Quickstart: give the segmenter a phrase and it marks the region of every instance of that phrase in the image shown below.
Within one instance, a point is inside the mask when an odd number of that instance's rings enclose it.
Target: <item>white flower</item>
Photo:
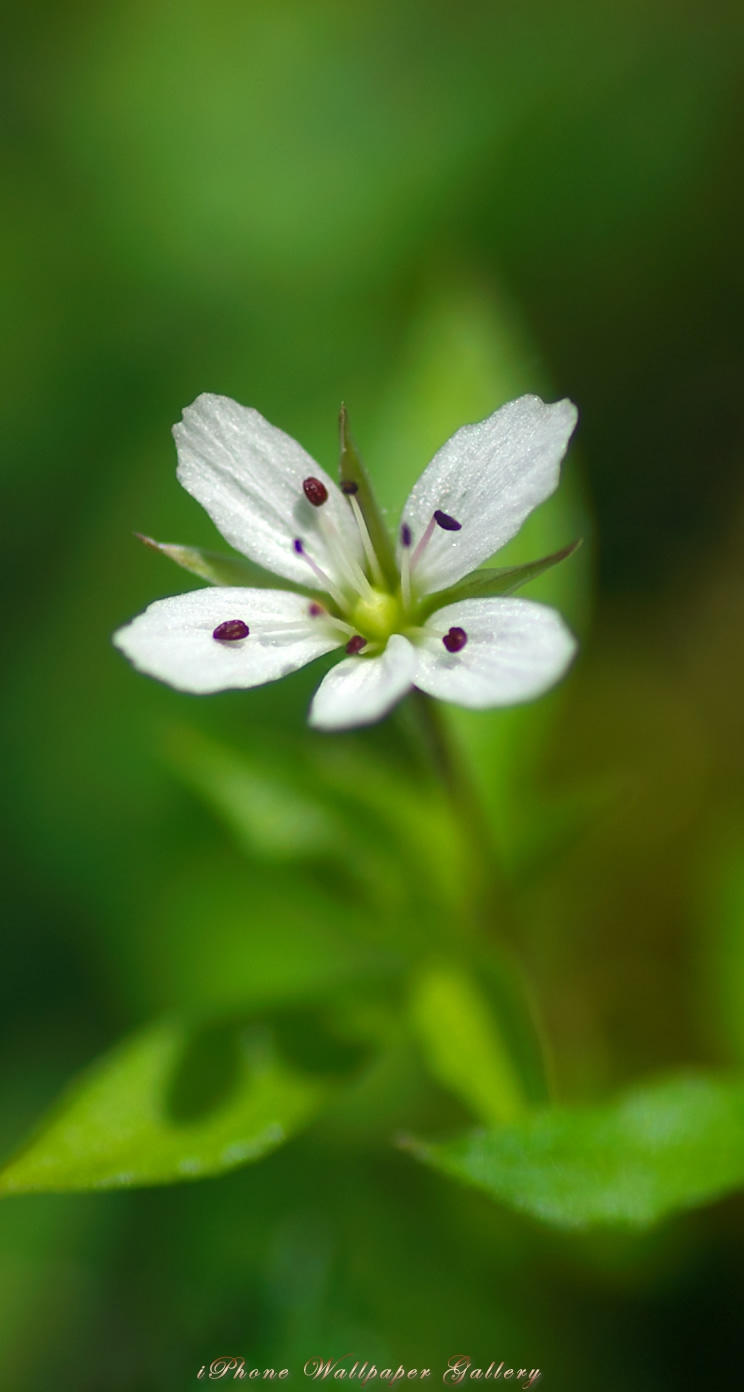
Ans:
[[[462,427],[439,450],[414,487],[403,510],[395,559],[359,468],[338,487],[300,445],[253,410],[224,397],[203,394],[175,427],[180,482],[205,508],[227,541],[253,562],[305,591],[218,585],[157,601],[113,638],[137,668],[181,690],[199,693],[258,686],[285,676],[327,652],[343,647],[348,655],[324,677],[312,702],[308,721],[319,729],[342,729],[375,722],[413,687],[444,700],[477,709],[520,703],[538,696],[560,679],[574,655],[576,642],[555,610],[525,599],[487,596],[489,588],[505,588],[502,572],[475,570],[518,532],[528,515],[557,488],[561,462],[578,415],[567,399],[549,406],[533,395],[506,404],[483,422]]]

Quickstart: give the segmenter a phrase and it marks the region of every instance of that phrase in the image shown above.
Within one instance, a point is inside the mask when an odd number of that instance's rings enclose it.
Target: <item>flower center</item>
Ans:
[[[394,633],[402,633],[414,638],[423,631],[418,625],[418,599],[415,591],[414,572],[435,531],[458,532],[463,524],[440,509],[436,509],[414,549],[412,527],[404,520],[400,530],[401,551],[400,586],[396,594],[385,588],[385,579],[358,498],[359,487],[355,480],[342,480],[341,489],[355,518],[367,567],[347,547],[338,528],[325,516],[319,517],[319,531],[325,542],[334,571],[334,577],[319,566],[300,537],[293,539],[294,552],[304,559],[336,606],[338,613],[330,614],[317,602],[310,603],[308,617],[317,618],[325,614],[329,624],[351,635],[345,649],[349,655],[357,655],[370,644],[370,652],[383,648]],[[314,508],[321,510],[328,501],[328,489],[322,481],[309,476],[302,483],[304,496]],[[441,639],[450,653],[458,653],[468,640],[464,630],[454,627]],[[225,632],[215,633],[215,637],[226,637]]]
[[[350,609],[349,617],[351,624],[370,640],[385,642],[392,633],[399,630],[402,617],[400,605],[395,595],[371,587],[369,595],[359,597]]]

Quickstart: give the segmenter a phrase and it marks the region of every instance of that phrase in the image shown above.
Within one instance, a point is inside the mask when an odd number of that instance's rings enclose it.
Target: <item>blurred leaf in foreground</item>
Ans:
[[[744,1185],[744,1082],[700,1075],[679,1077],[630,1091],[608,1106],[585,1108],[554,1108],[515,1124],[477,1131],[449,1143],[430,1144],[406,1138],[402,1143],[415,1156],[443,1173],[480,1189],[502,1203],[557,1228],[576,1229],[603,1226],[644,1228],[670,1213],[698,1206]]]
[[[123,1044],[89,1070],[60,1102],[27,1147],[0,1172],[0,1194],[117,1188],[178,1182],[224,1173],[273,1151],[306,1122],[327,1097],[328,1085],[287,1066],[274,1053],[267,1030],[193,1032],[175,1020],[156,1024]]]

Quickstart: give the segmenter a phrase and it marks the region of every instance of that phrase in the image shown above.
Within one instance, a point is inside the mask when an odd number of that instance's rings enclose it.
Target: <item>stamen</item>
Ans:
[[[412,534],[410,526],[404,522],[401,526],[400,538],[402,547],[401,564],[401,596],[404,609],[409,609],[411,598],[410,573],[410,558],[409,553],[412,540]]]
[[[294,551],[304,559],[321,582],[324,588],[332,597],[342,610],[346,608],[346,601],[343,595],[326,574],[308,554],[305,550],[302,540],[296,537],[293,542]]]
[[[462,650],[466,644],[468,640],[465,630],[460,627],[452,626],[447,634],[443,636],[442,641],[447,651],[451,653],[456,653]]]
[[[462,525],[455,519],[441,510],[436,509],[426,529],[413,554],[410,565],[412,574],[430,540],[436,525],[446,531],[459,531]]]
[[[223,622],[216,627],[212,635],[215,640],[222,642],[226,641],[231,642],[241,640],[249,636],[250,629],[240,618]]]
[[[411,558],[410,565],[410,571],[413,573],[434,531],[436,524],[436,517],[433,515],[424,533],[416,547]]]
[[[347,497],[351,507],[358,529],[367,561],[376,584],[382,589],[384,586],[384,578],[367,526],[360,504],[356,495],[358,491],[358,485],[352,481],[344,481],[341,486],[342,490]]]
[[[340,571],[345,571],[352,584],[361,595],[368,599],[372,599],[372,590],[368,580],[355,558],[348,550],[334,523],[326,514],[319,518],[319,529],[331,552]]]
[[[323,505],[328,499],[328,490],[321,480],[314,477],[308,477],[303,482],[303,491],[305,496],[312,506],[317,508]]]
[[[330,614],[320,603],[313,601],[308,605],[308,615],[312,618],[316,618],[323,617],[327,623],[341,630],[343,633],[353,635],[355,631],[351,625],[343,620]]]
[[[367,646],[367,640],[362,635],[356,634],[349,641],[346,645],[346,653],[350,655],[357,655],[363,648]]]
[[[434,511],[434,519],[439,526],[444,530],[449,531],[459,531],[462,526],[456,519],[440,510]]]

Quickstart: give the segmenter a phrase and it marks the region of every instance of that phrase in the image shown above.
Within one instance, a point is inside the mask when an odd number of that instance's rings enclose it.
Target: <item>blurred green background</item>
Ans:
[[[551,1041],[556,1095],[581,1102],[677,1064],[731,1067],[744,1062],[744,954],[742,329],[742,10],[700,0],[472,0],[456,6],[429,0],[32,2],[6,15],[2,239],[4,562],[15,593],[4,614],[4,935],[0,1132],[9,1152],[74,1073],[122,1036],[165,1012],[255,1011],[359,999],[373,981],[393,1001],[426,933],[426,905],[440,893],[426,850],[413,870],[384,849],[396,816],[416,838],[418,773],[401,720],[333,742],[303,732],[315,670],[263,691],[197,700],[134,674],[110,646],[110,632],[154,598],[192,586],[131,538],[136,529],[166,541],[215,545],[210,522],[176,484],[170,426],[199,391],[223,392],[256,407],[333,469],[340,400],[392,517],[432,452],[452,430],[525,390],[575,399],[582,415],[563,490],[509,550],[523,560],[584,534],[584,551],[528,593],[558,601],[582,636],[582,655],[565,686],[533,709],[451,718],[494,820],[516,909],[509,944],[529,975]],[[270,1157],[221,1180],[116,1194],[7,1199],[0,1211],[0,1381],[4,1389],[182,1389],[219,1353],[299,1371],[306,1357],[343,1353],[437,1368],[456,1352],[541,1366],[546,1388],[699,1388],[725,1373],[740,1316],[742,1200],[731,1199],[637,1237],[553,1235],[420,1168],[389,1145],[395,1130],[465,1124],[467,1113],[429,1082],[407,1044],[356,1103]],[[350,865],[295,843],[281,789],[298,771],[341,798],[358,786],[369,825],[370,862]],[[235,750],[252,772],[248,810],[230,804],[218,751]],[[276,835],[249,810],[279,802]]]

